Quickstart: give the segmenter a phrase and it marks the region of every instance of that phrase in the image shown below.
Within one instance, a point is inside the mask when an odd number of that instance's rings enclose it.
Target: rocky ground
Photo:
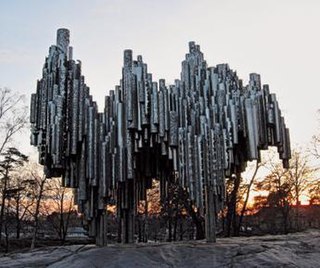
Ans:
[[[133,245],[110,245],[106,247],[97,247],[93,245],[79,245],[41,248],[33,251],[22,253],[13,253],[0,256],[0,267],[77,267],[75,268],[84,267],[88,268],[93,267],[199,267],[316,267],[320,267],[320,230],[310,230],[306,232],[286,235],[253,237],[225,238],[218,239],[217,243],[213,244],[208,244],[204,242],[191,242],[163,243],[159,244],[153,243]]]

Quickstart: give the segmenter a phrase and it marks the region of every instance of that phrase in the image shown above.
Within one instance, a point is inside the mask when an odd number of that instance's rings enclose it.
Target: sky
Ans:
[[[272,92],[276,94],[287,124],[291,132],[292,146],[306,146],[310,141],[312,136],[319,131],[317,111],[320,107],[319,69],[320,55],[320,1],[316,0],[196,0],[89,0],[57,0],[53,1],[33,0],[0,0],[0,87],[7,87],[29,97],[31,93],[35,92],[36,80],[41,78],[42,67],[50,45],[55,44],[57,28],[68,28],[71,32],[71,44],[74,48],[74,58],[81,60],[83,73],[93,96],[98,103],[99,109],[103,108],[104,96],[120,82],[123,49],[132,48],[135,56],[141,54],[155,80],[163,78],[169,83],[180,77],[181,63],[188,49],[188,41],[194,41],[199,44],[210,67],[220,63],[228,63],[244,81],[248,81],[249,73],[254,72],[261,74],[262,83],[269,84]],[[29,134],[24,134],[21,138],[25,150],[30,151],[29,142]]]

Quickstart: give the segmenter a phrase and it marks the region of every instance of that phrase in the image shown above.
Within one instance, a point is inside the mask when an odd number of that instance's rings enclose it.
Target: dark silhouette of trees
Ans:
[[[254,166],[253,173],[249,182],[249,183],[244,185],[244,189],[245,187],[243,194],[245,196],[243,205],[240,213],[238,226],[238,230],[240,230],[241,226],[242,226],[243,218],[247,209],[248,202],[249,200],[250,194],[252,187],[253,186],[258,173],[259,168],[265,164],[257,161],[256,161]]]
[[[311,186],[316,169],[312,168],[307,157],[300,151],[293,151],[292,158],[289,162],[289,168],[285,169],[279,164],[275,164],[271,163],[270,173],[262,180],[256,183],[256,191],[264,191],[268,192],[267,199],[267,207],[277,208],[281,213],[283,221],[282,224],[284,233],[287,233],[292,222],[290,220],[290,214],[293,209],[295,216],[295,228],[299,230],[299,211],[301,194],[307,190]]]
[[[318,179],[316,180],[314,180],[314,181],[310,186],[308,190],[309,204],[312,205],[320,205],[320,180]]]
[[[292,155],[292,159],[289,161],[290,166],[288,170],[288,176],[289,176],[292,183],[293,189],[292,189],[294,201],[296,206],[300,205],[301,202],[300,197],[301,199],[301,194],[307,190],[313,183],[314,181],[315,172],[317,171],[317,168],[313,168],[309,162],[309,158],[300,151],[294,151]]]
[[[23,155],[16,149],[12,147],[9,147],[10,143],[16,134],[24,128],[27,122],[28,114],[26,111],[27,108],[24,104],[24,96],[13,93],[9,88],[0,88],[0,154],[1,168],[0,172],[1,180],[1,199],[0,222],[0,246],[1,244],[3,227],[4,225],[4,218],[5,214],[11,213],[11,208],[6,207],[9,198],[17,197],[17,193],[21,191],[17,187],[16,189],[10,188],[10,182],[13,170],[20,164],[20,159],[23,163]],[[18,237],[19,233],[17,233]]]
[[[287,171],[283,169],[281,165],[277,164],[269,175],[268,175],[261,181],[256,184],[256,191],[268,191],[267,201],[267,205],[270,207],[279,209],[282,215],[282,224],[284,233],[288,233],[289,223],[289,213],[291,208],[290,205],[292,201],[293,196],[292,195],[292,181],[291,181]]]
[[[34,203],[34,198],[30,194],[33,181],[25,174],[23,166],[19,171],[20,173],[13,176],[11,188],[8,192],[8,206],[11,207],[11,210],[14,215],[16,228],[16,238],[19,239],[21,234],[22,222],[26,217],[30,216],[30,210]]]
[[[241,181],[242,181],[241,175],[240,173],[232,175],[227,181],[226,193],[226,205],[227,209],[226,216],[226,236],[230,237],[228,236],[234,235],[234,236],[238,235],[237,213],[237,206],[239,202],[239,198],[241,198],[239,194]]]
[[[45,204],[45,208],[47,215],[47,217],[53,228],[57,234],[62,244],[65,242],[70,221],[71,214],[74,212],[73,205],[73,201],[74,195],[73,197],[72,189],[68,188],[62,186],[61,178],[52,178],[47,181],[48,185],[47,187],[46,196],[47,204]],[[54,213],[51,212],[54,211]]]
[[[13,147],[10,147],[1,154],[3,158],[0,162],[0,168],[1,190],[1,199],[0,222],[0,244],[1,246],[2,231],[6,209],[8,212],[8,200],[18,193],[22,191],[22,185],[20,186],[13,184],[12,182],[14,174],[13,173],[20,167],[24,165],[28,161],[28,157],[21,153],[20,151]]]
[[[173,181],[169,182],[167,198],[162,202],[161,218],[162,216],[167,225],[168,233],[168,240],[169,242],[177,240],[178,225],[180,226],[179,231],[180,232],[179,236],[181,239],[181,234],[183,231],[180,224],[183,218],[188,215],[191,217],[196,228],[196,239],[203,239],[205,234],[204,233],[204,224],[203,219],[200,218],[198,213],[194,209],[188,197],[187,191]]]
[[[45,174],[40,174],[35,171],[31,171],[31,177],[32,175],[34,181],[34,185],[32,194],[35,200],[35,206],[33,214],[33,231],[31,244],[30,249],[34,249],[35,247],[39,225],[39,217],[41,210],[41,203],[44,196],[44,195],[48,189],[47,186],[47,178]]]

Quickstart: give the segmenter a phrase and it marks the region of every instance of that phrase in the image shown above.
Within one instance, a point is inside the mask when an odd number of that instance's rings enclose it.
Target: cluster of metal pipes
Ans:
[[[193,42],[189,42],[189,52],[182,64],[181,78],[172,85],[167,85],[164,80],[155,83],[140,55],[134,61],[131,50],[124,50],[124,62],[120,84],[105,97],[105,109],[100,113],[90,93],[81,70],[81,62],[73,60],[72,49],[69,45],[69,29],[59,29],[57,35],[57,44],[50,47],[43,69],[42,78],[38,81],[36,93],[32,94],[30,119],[32,127],[31,143],[39,149],[39,161],[44,167],[48,177],[62,176],[64,186],[75,188],[78,207],[88,222],[91,234],[102,241],[106,234],[104,214],[108,203],[116,202],[118,215],[121,221],[121,232],[122,242],[129,243],[134,242],[134,220],[138,202],[146,199],[146,190],[151,187],[153,179],[160,180],[160,189],[162,198],[166,197],[169,181],[173,181],[188,191],[190,200],[205,218],[207,241],[215,240],[215,226],[216,214],[223,208],[225,200],[225,179],[245,170],[247,161],[260,160],[260,150],[266,149],[270,146],[277,146],[280,157],[286,167],[290,156],[289,132],[286,127],[275,95],[270,93],[268,85],[261,85],[259,74],[250,74],[249,85],[244,85],[235,72],[226,64],[208,67],[199,46]]]

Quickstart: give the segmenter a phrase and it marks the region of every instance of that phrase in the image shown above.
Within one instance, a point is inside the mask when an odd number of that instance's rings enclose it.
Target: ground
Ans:
[[[93,245],[79,245],[41,248],[30,252],[20,253],[13,253],[0,256],[0,267],[66,267],[70,268],[74,267],[79,268],[84,267],[88,268],[93,267],[200,267],[312,267],[320,267],[320,230],[310,230],[305,232],[286,235],[251,237],[227,238],[218,239],[217,243],[213,244],[209,244],[202,241],[192,242],[160,243],[154,243],[131,245],[110,245],[106,247],[97,247]]]

